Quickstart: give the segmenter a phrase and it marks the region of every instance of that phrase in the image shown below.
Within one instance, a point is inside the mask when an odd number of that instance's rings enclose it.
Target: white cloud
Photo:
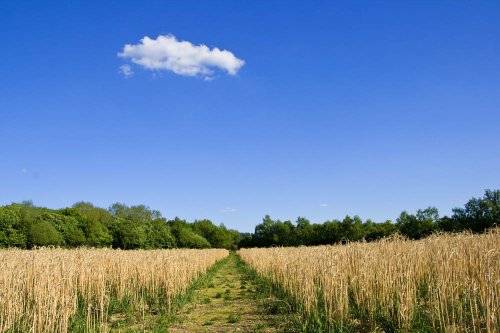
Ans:
[[[124,64],[120,66],[120,72],[127,78],[133,75],[134,73],[130,65],[128,64]]]
[[[231,213],[236,211],[236,209],[229,207],[227,207],[223,209],[220,211],[226,213]]]
[[[235,56],[232,52],[225,50],[221,50],[215,47],[211,49],[205,45],[194,45],[188,41],[178,41],[174,35],[159,35],[156,39],[152,39],[146,36],[140,40],[138,44],[126,44],[118,56],[125,59],[130,59],[131,62],[150,70],[167,70],[179,75],[188,76],[200,76],[206,78],[212,77],[215,68],[225,71],[230,75],[235,75],[245,62]]]
[[[327,203],[323,203],[318,206],[322,207],[328,207],[328,204]]]

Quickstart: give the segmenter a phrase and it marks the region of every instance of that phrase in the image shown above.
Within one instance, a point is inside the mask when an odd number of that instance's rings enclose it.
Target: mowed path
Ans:
[[[196,290],[193,302],[185,306],[178,314],[179,322],[170,326],[169,332],[276,332],[279,325],[278,315],[264,314],[259,304],[261,300],[256,298],[256,286],[250,277],[246,275],[236,255],[231,254],[226,263],[216,273],[210,284],[202,289]]]

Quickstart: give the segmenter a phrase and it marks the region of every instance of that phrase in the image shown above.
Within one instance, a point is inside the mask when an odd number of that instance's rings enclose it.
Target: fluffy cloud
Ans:
[[[229,207],[227,207],[222,210],[220,211],[226,213],[231,213],[236,211],[236,209]]]
[[[326,203],[322,203],[318,206],[323,207],[328,207],[328,204]]]
[[[216,68],[225,71],[230,75],[235,75],[245,62],[235,56],[232,52],[215,48],[211,49],[205,45],[194,45],[190,42],[186,41],[178,41],[174,35],[160,35],[156,39],[152,39],[147,36],[143,38],[136,44],[126,44],[122,52],[118,53],[119,57],[130,60],[133,63],[150,70],[167,70],[179,75],[188,76],[200,76],[206,78],[212,77]],[[122,68],[122,73],[126,74]],[[129,65],[130,72],[132,71]]]

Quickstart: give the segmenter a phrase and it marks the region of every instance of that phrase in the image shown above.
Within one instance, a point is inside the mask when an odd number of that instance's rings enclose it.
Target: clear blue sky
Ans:
[[[162,212],[165,217],[206,218],[243,231],[251,231],[266,213],[277,219],[293,219],[302,215],[316,222],[355,214],[378,221],[395,218],[404,209],[411,211],[433,205],[444,215],[487,188],[500,189],[500,1],[325,1],[109,1],[0,1],[0,205],[30,199],[37,205],[59,208],[84,199],[104,208],[112,203],[145,204]],[[234,76],[216,68],[212,80],[175,74],[167,70],[149,70],[116,55],[128,44],[138,44],[142,38],[172,34],[179,40],[229,51],[245,63]],[[119,69],[129,63],[134,74],[126,78]]]

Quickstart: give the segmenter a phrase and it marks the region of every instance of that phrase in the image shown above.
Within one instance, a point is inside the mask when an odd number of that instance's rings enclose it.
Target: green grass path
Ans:
[[[212,281],[194,292],[193,301],[184,306],[176,316],[176,322],[170,325],[169,332],[175,333],[180,332],[277,332],[279,327],[282,322],[279,315],[266,313],[262,306],[265,301],[261,293],[256,292],[259,287],[252,277],[248,274],[243,264],[235,254],[231,254],[213,277]]]

